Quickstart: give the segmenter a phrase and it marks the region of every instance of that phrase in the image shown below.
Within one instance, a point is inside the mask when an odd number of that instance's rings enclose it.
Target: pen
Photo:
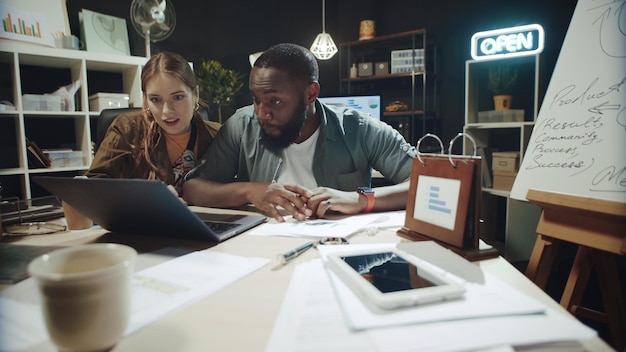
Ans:
[[[310,241],[301,246],[298,247],[283,254],[279,254],[279,258],[283,265],[287,264],[288,263],[309,249],[315,246],[316,242],[317,241]]]
[[[280,158],[276,169],[272,180],[272,183],[276,183],[278,180],[278,176],[279,178],[280,174],[282,167],[283,163],[283,159],[281,158]]]

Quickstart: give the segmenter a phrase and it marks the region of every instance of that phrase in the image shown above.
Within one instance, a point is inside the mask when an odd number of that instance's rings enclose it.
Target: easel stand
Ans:
[[[526,276],[541,288],[545,290],[560,244],[565,241],[579,246],[561,299],[560,304],[574,315],[598,321],[608,325],[613,341],[614,347],[621,351],[625,349],[626,323],[625,302],[620,285],[618,272],[614,255],[626,256],[626,203],[622,203],[540,191],[530,189],[526,199],[544,208],[537,227],[537,239],[527,267]],[[596,269],[604,306],[604,312],[599,312],[579,305],[594,265]]]

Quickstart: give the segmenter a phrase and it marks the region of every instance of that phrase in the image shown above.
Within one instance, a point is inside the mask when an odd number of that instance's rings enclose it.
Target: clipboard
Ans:
[[[441,139],[435,135],[428,133],[417,142],[417,156],[413,161],[406,211],[405,224],[397,233],[402,237],[415,241],[433,240],[471,261],[494,257],[500,254],[492,247],[481,249],[479,245],[482,194],[481,157],[476,155],[476,144],[470,135],[459,133],[450,141],[448,154],[444,154],[444,148]],[[454,143],[460,137],[466,137],[474,144],[474,151],[472,156],[450,154]],[[419,153],[420,142],[429,137],[437,140],[440,147],[440,154]]]

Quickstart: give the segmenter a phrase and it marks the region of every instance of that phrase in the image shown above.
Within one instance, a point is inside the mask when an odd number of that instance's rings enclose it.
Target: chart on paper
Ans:
[[[460,180],[420,175],[418,182],[413,217],[418,220],[442,227],[450,230],[454,229],[461,183]]]

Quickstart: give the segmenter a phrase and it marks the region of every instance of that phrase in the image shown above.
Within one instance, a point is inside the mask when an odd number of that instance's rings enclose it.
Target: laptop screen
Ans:
[[[380,120],[381,118],[381,95],[347,95],[345,96],[321,97],[318,99],[323,103],[328,105],[347,106],[363,112],[368,113],[375,119]]]

